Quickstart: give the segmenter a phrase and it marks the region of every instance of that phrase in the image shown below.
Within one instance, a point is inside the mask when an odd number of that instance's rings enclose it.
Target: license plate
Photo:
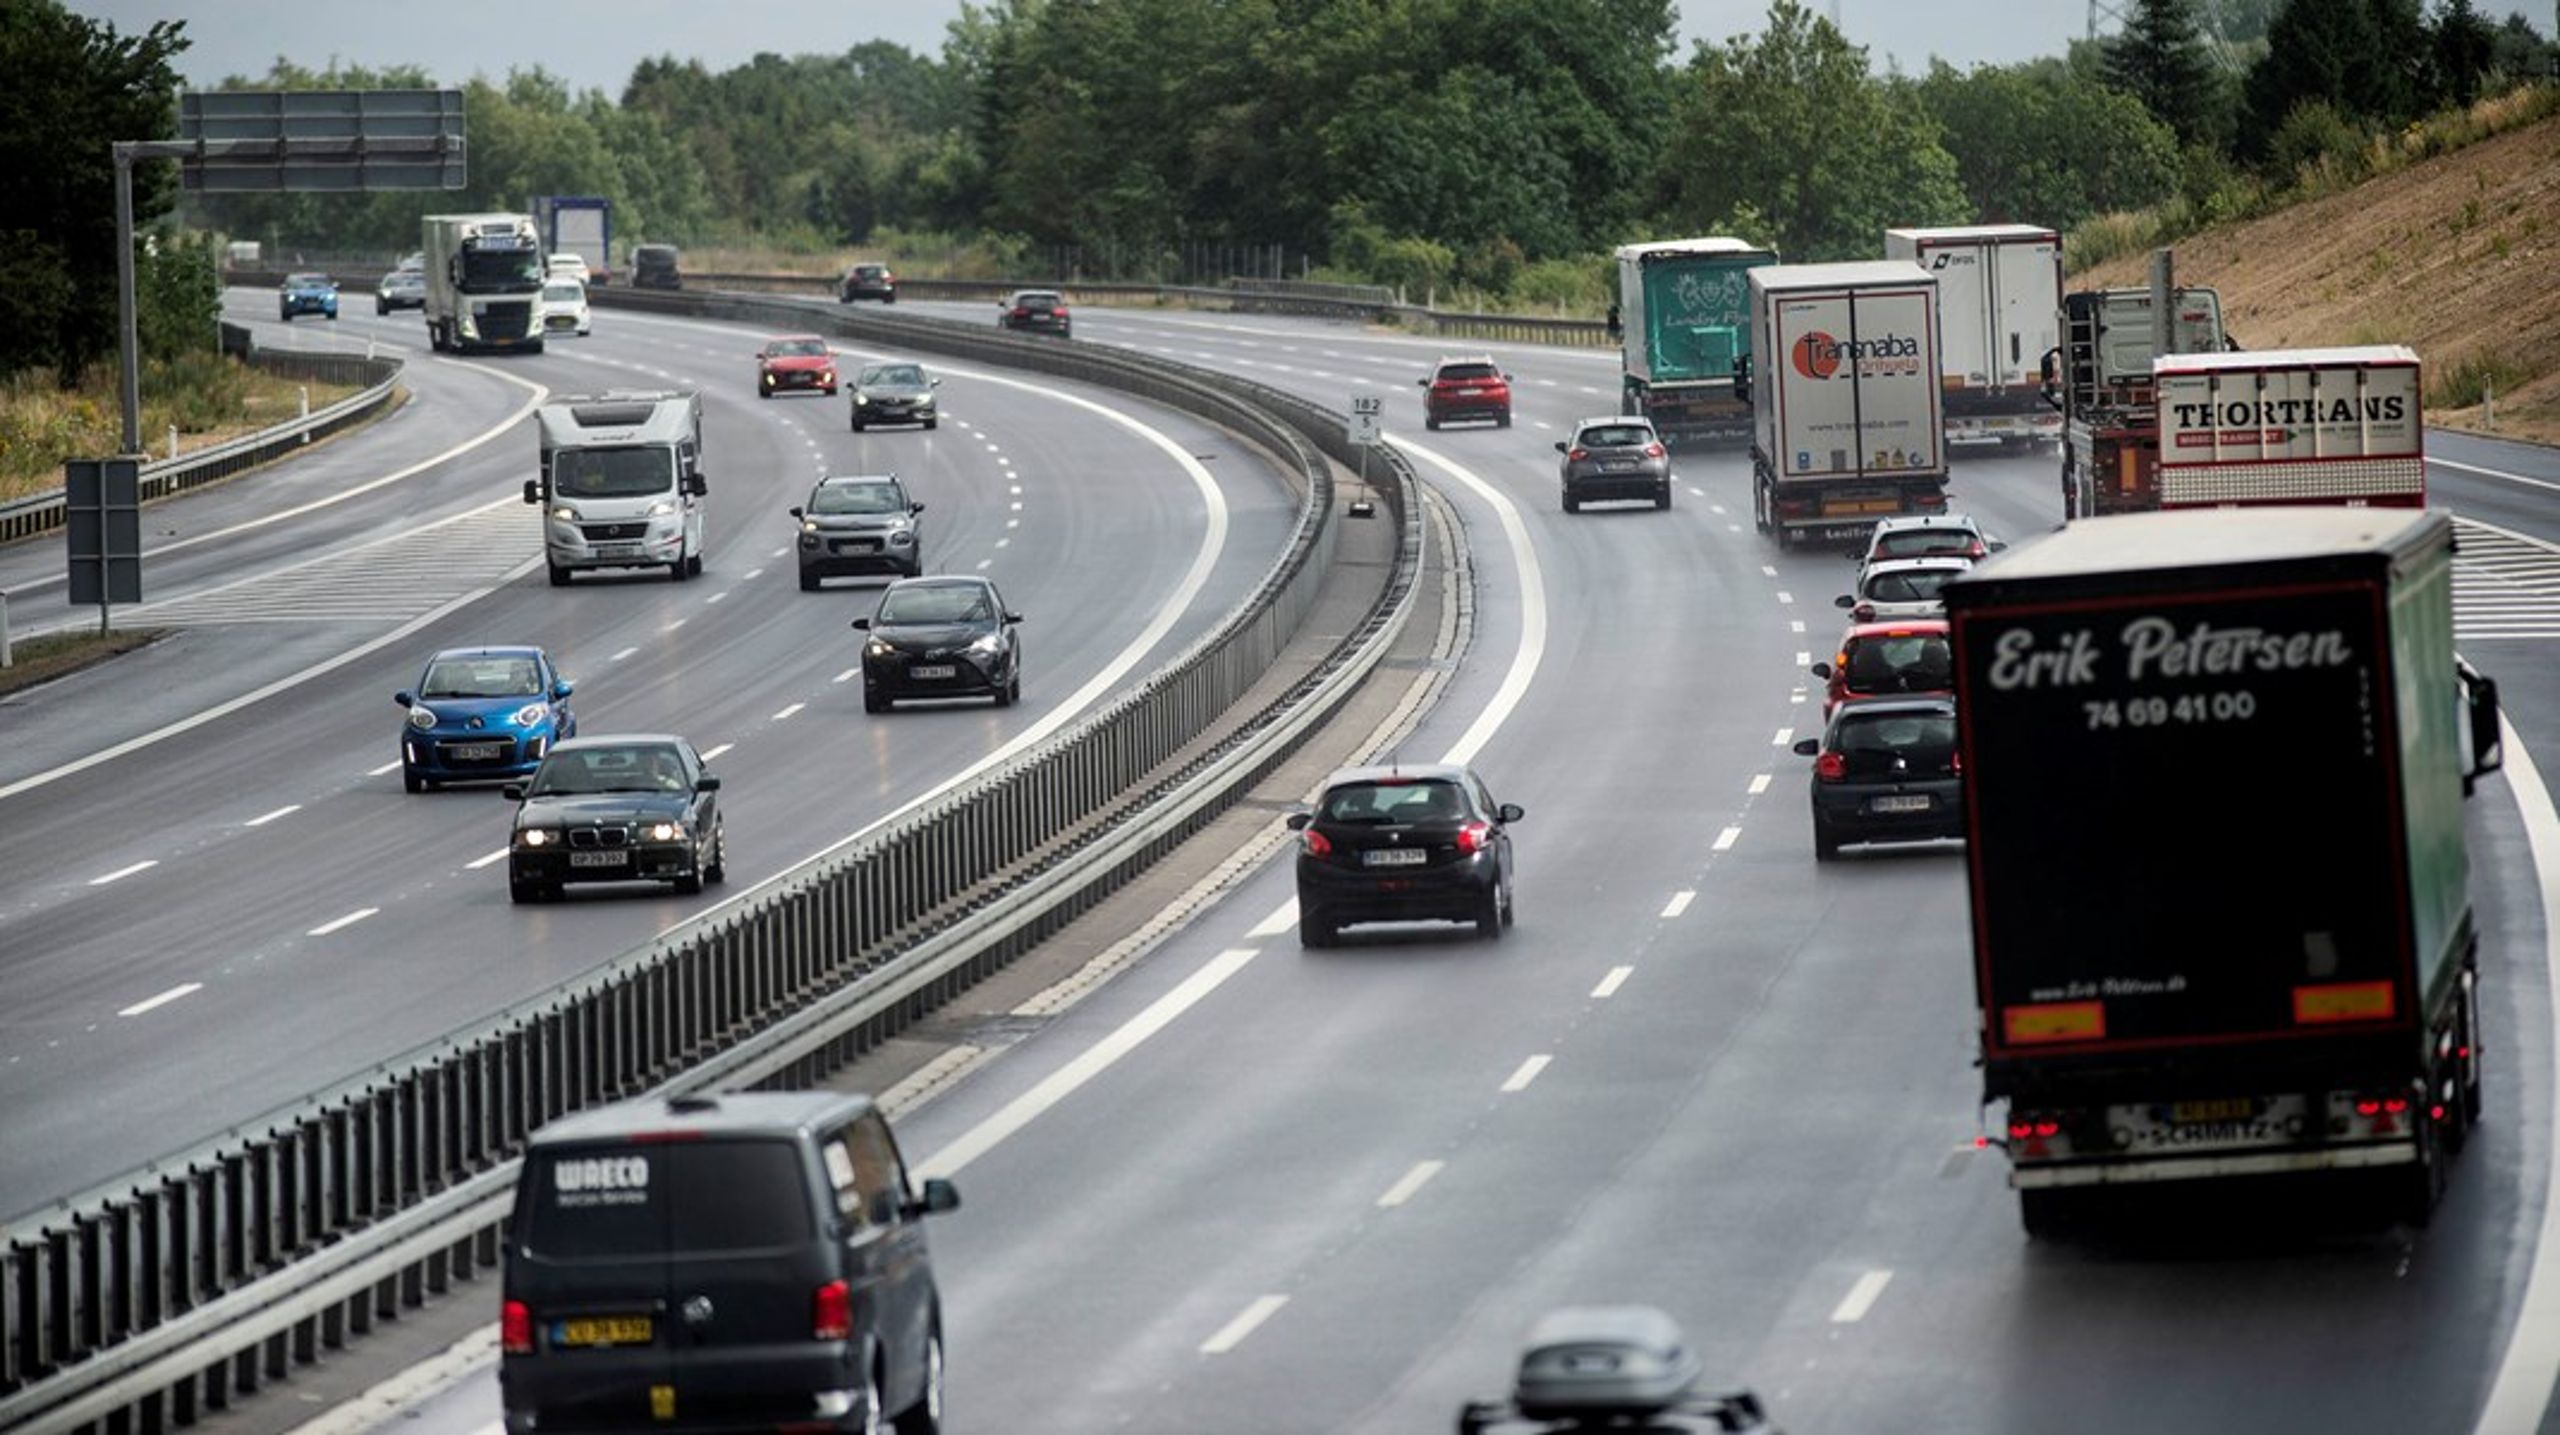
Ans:
[[[554,1322],[550,1340],[554,1346],[595,1348],[626,1345],[650,1344],[654,1338],[653,1318],[645,1316],[619,1316],[570,1319]]]
[[[871,541],[845,541],[837,544],[837,551],[841,553],[860,554],[872,554],[879,551],[879,543]]]
[[[1869,810],[1878,813],[1893,813],[1927,811],[1932,807],[1932,798],[1927,795],[1908,795],[1882,796],[1870,799]]]
[[[600,556],[636,556],[641,550],[641,544],[626,542],[610,542],[596,545],[596,550]]]
[[[2302,1140],[2313,1124],[2303,1097],[2291,1095],[2256,1099],[2211,1099],[2157,1106],[2112,1106],[2107,1109],[2108,1126],[2122,1146],[2137,1152],[2179,1153],[2206,1150],[2279,1146]]]
[[[1603,470],[1607,472],[1631,472],[1637,467],[1633,461],[1609,461],[1602,464]]]
[[[483,761],[495,759],[501,755],[502,747],[495,743],[456,744],[448,750],[451,757],[461,761]]]
[[[623,850],[573,851],[569,854],[569,866],[576,868],[595,868],[620,867],[628,865],[629,853]]]
[[[1895,513],[1900,506],[1896,499],[1880,499],[1830,502],[1826,504],[1824,509],[1825,515],[1871,513]]]
[[[2253,1120],[2258,1113],[2258,1102],[2252,1098],[2228,1098],[2224,1099],[2178,1101],[2170,1109],[2170,1119],[2173,1123],[2186,1124],[2205,1122],[2243,1122]]]
[[[1372,867],[1394,867],[1422,865],[1427,859],[1427,854],[1423,849],[1395,847],[1369,849],[1363,853],[1364,865]]]
[[[948,679],[956,676],[956,666],[951,664],[928,664],[912,666],[909,670],[909,676],[920,680],[941,679]]]

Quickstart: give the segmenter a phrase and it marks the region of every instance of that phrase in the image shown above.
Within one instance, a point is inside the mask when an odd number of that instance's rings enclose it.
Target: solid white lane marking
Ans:
[[[106,885],[127,877],[150,869],[159,865],[157,859],[146,859],[89,880],[87,884],[94,887]]]
[[[1613,966],[1590,993],[1591,998],[1602,999],[1612,997],[1621,988],[1634,971],[1631,965]]]
[[[773,714],[771,721],[783,721],[799,713],[805,708],[806,704],[802,702],[794,702]]]
[[[1754,775],[1750,782],[1747,791],[1752,795],[1759,795],[1765,792],[1771,783],[1771,775],[1766,773]]]
[[[1738,839],[1741,829],[1736,826],[1727,826],[1720,831],[1712,846],[1712,851],[1721,852],[1729,850]]]
[[[367,771],[366,776],[375,777],[386,775],[401,768],[402,760],[397,759]]]
[[[1673,894],[1660,913],[1661,919],[1673,919],[1683,914],[1695,899],[1696,893],[1694,889],[1681,889]]]
[[[723,743],[703,751],[700,755],[703,761],[708,762],[734,749],[735,743]]]
[[[1777,729],[1772,740],[1772,745],[1784,747],[1790,745],[1794,737],[1794,730],[1791,726]]]
[[[1399,1207],[1407,1202],[1445,1166],[1445,1161],[1433,1159],[1418,1162],[1383,1193],[1375,1203],[1380,1208]]]
[[[203,983],[189,982],[178,985],[151,997],[119,1010],[117,1014],[124,1017],[139,1016],[202,989]]]
[[[1282,1295],[1265,1295],[1258,1298],[1199,1347],[1200,1353],[1208,1355],[1224,1354],[1233,1350],[1256,1329],[1287,1303],[1289,1297]]]
[[[464,864],[468,870],[481,870],[508,857],[508,850],[503,848]]]
[[[2546,1159],[2555,1167],[2545,1172],[2543,1208],[2527,1282],[2514,1326],[2476,1429],[2477,1435],[2497,1435],[2540,1428],[2560,1376],[2560,1199],[2552,1198],[2560,1186],[2560,1103],[2554,1103],[2544,1118],[2552,1124],[2545,1138]],[[2551,990],[2560,991],[2560,817],[2538,770],[2514,726],[2501,717],[2506,781],[2518,805],[2539,890],[2544,936],[2544,960]],[[2554,1025],[2560,1025],[2560,1005],[2555,1006]]]
[[[1508,541],[1520,600],[1520,636],[1511,663],[1492,699],[1443,757],[1444,763],[1469,763],[1511,715],[1525,695],[1546,650],[1548,607],[1540,559],[1520,510],[1508,497],[1476,474],[1435,452],[1394,434],[1389,440],[1410,454],[1421,457],[1471,489],[1495,511]]]
[[[615,662],[620,662],[636,654],[639,650],[637,646],[628,646],[611,655],[608,661]]]
[[[952,1142],[917,1165],[917,1175],[950,1177],[1106,1070],[1212,992],[1257,955],[1259,948],[1228,948],[1135,1016]]]
[[[330,935],[356,924],[379,912],[379,908],[367,907],[335,919],[309,931],[306,936],[319,937]]]
[[[2428,456],[2425,461],[2430,466],[2441,466],[2459,471],[2556,491],[2560,491],[2560,483],[2525,476],[2501,470],[2462,463],[2440,457]]]
[[[1254,938],[1264,938],[1284,934],[1293,928],[1298,920],[1297,900],[1293,897],[1286,900],[1262,921],[1247,931],[1246,936]]]
[[[1526,1058],[1504,1082],[1499,1089],[1505,1093],[1515,1093],[1528,1087],[1550,1063],[1553,1058],[1548,1054],[1537,1054]]]
[[[861,670],[858,666],[853,668],[849,668],[837,674],[831,679],[832,683],[839,684],[849,681],[860,674]]]
[[[1831,1313],[1829,1319],[1834,1324],[1856,1323],[1867,1314],[1893,1277],[1891,1269],[1873,1269],[1863,1273]]]
[[[301,810],[301,804],[289,804],[249,820],[242,825],[246,827],[259,827]]]

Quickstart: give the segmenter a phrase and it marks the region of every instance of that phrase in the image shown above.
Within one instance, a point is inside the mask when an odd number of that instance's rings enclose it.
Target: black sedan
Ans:
[[[1961,838],[1964,832],[1955,707],[1950,697],[1868,699],[1844,703],[1834,712],[1823,737],[1802,739],[1793,746],[1796,753],[1817,758],[1810,789],[1817,860],[1834,860],[1843,844]]]
[[[1473,922],[1480,936],[1497,939],[1513,919],[1511,824],[1524,816],[1520,806],[1495,803],[1480,776],[1460,765],[1343,768],[1328,778],[1311,811],[1291,814],[1287,825],[1301,835],[1295,874],[1302,945],[1331,947],[1346,924],[1430,920]]]
[[[852,266],[839,281],[838,290],[839,301],[847,304],[863,299],[875,299],[885,303],[894,303],[896,298],[896,281],[888,265],[880,263],[863,263]]]
[[[1007,609],[993,582],[981,577],[957,576],[901,579],[889,585],[873,617],[853,619],[852,627],[870,634],[863,648],[862,667],[865,711],[882,714],[901,699],[991,696],[998,708],[1020,701],[1020,650],[1014,627],[1023,619]]]
[[[940,382],[920,365],[909,362],[891,362],[866,365],[853,382],[850,421],[852,432],[862,432],[868,425],[916,423],[928,430],[938,427],[938,405],[935,391]]]
[[[1068,305],[1060,293],[1046,290],[1025,290],[1016,292],[999,305],[998,323],[1001,328],[1019,332],[1053,333],[1063,338],[1071,335],[1071,322]]]
[[[516,903],[557,898],[567,882],[659,881],[690,895],[725,879],[725,836],[717,801],[720,778],[705,771],[702,759],[684,738],[659,733],[572,738],[554,745],[529,783],[507,786],[506,796],[519,802],[510,849],[510,893]]]
[[[895,474],[874,475],[836,475],[819,480],[805,505],[788,510],[799,523],[798,564],[801,589],[814,592],[825,577],[886,574],[912,577],[922,574],[920,516],[926,505],[912,500]]]

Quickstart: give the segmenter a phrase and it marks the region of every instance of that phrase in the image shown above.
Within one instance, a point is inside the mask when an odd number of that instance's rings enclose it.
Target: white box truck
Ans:
[[[2404,345],[2169,355],[2153,361],[2159,426],[2159,504],[2163,509],[2309,503],[2423,508],[2426,494],[2420,359]]]
[[[2062,287],[2062,242],[2056,231],[2032,225],[2006,224],[1962,227],[1888,229],[1885,235],[1886,258],[1912,261],[1938,281],[1945,419],[1950,442],[2022,443],[2060,440],[2062,416],[2040,396],[2042,358],[2058,346]]]
[[[701,470],[701,401],[695,390],[656,390],[557,396],[539,407],[540,474],[524,483],[523,502],[542,507],[549,580],[555,586],[567,586],[574,572],[591,569],[664,567],[678,583],[702,572],[708,482]]]
[[[425,254],[426,294],[425,315],[433,350],[465,352],[495,349],[520,349],[537,353],[543,350],[541,294],[546,272],[542,237],[528,214],[493,214],[431,215],[422,218],[422,248]]]
[[[1744,386],[1751,407],[1754,516],[1758,527],[1785,548],[1799,542],[1863,543],[1881,517],[1944,513],[1947,501],[1935,280],[1909,260],[1767,266],[1749,271],[1753,337]]]

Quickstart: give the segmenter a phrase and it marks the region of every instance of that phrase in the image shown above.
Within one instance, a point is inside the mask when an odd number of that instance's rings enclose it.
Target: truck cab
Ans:
[[[664,567],[679,583],[702,572],[707,482],[700,468],[701,416],[699,395],[692,391],[616,392],[554,398],[539,409],[541,476],[525,482],[524,502],[544,508],[545,549],[550,583],[565,587],[575,572],[592,569]]]
[[[2061,344],[2043,363],[2043,395],[2064,417],[2063,487],[2065,519],[2155,510],[2159,507],[2158,466],[2159,454],[2154,362],[2160,356],[2152,320],[2152,293],[2146,287],[2074,292],[2063,299]],[[2209,353],[2231,348],[2217,292],[2208,287],[2178,289],[2171,331],[2173,353]]]
[[[503,350],[542,352],[544,331],[541,292],[546,276],[543,244],[531,217],[519,214],[429,215],[422,219],[426,300],[424,307],[432,348],[440,353]]]

